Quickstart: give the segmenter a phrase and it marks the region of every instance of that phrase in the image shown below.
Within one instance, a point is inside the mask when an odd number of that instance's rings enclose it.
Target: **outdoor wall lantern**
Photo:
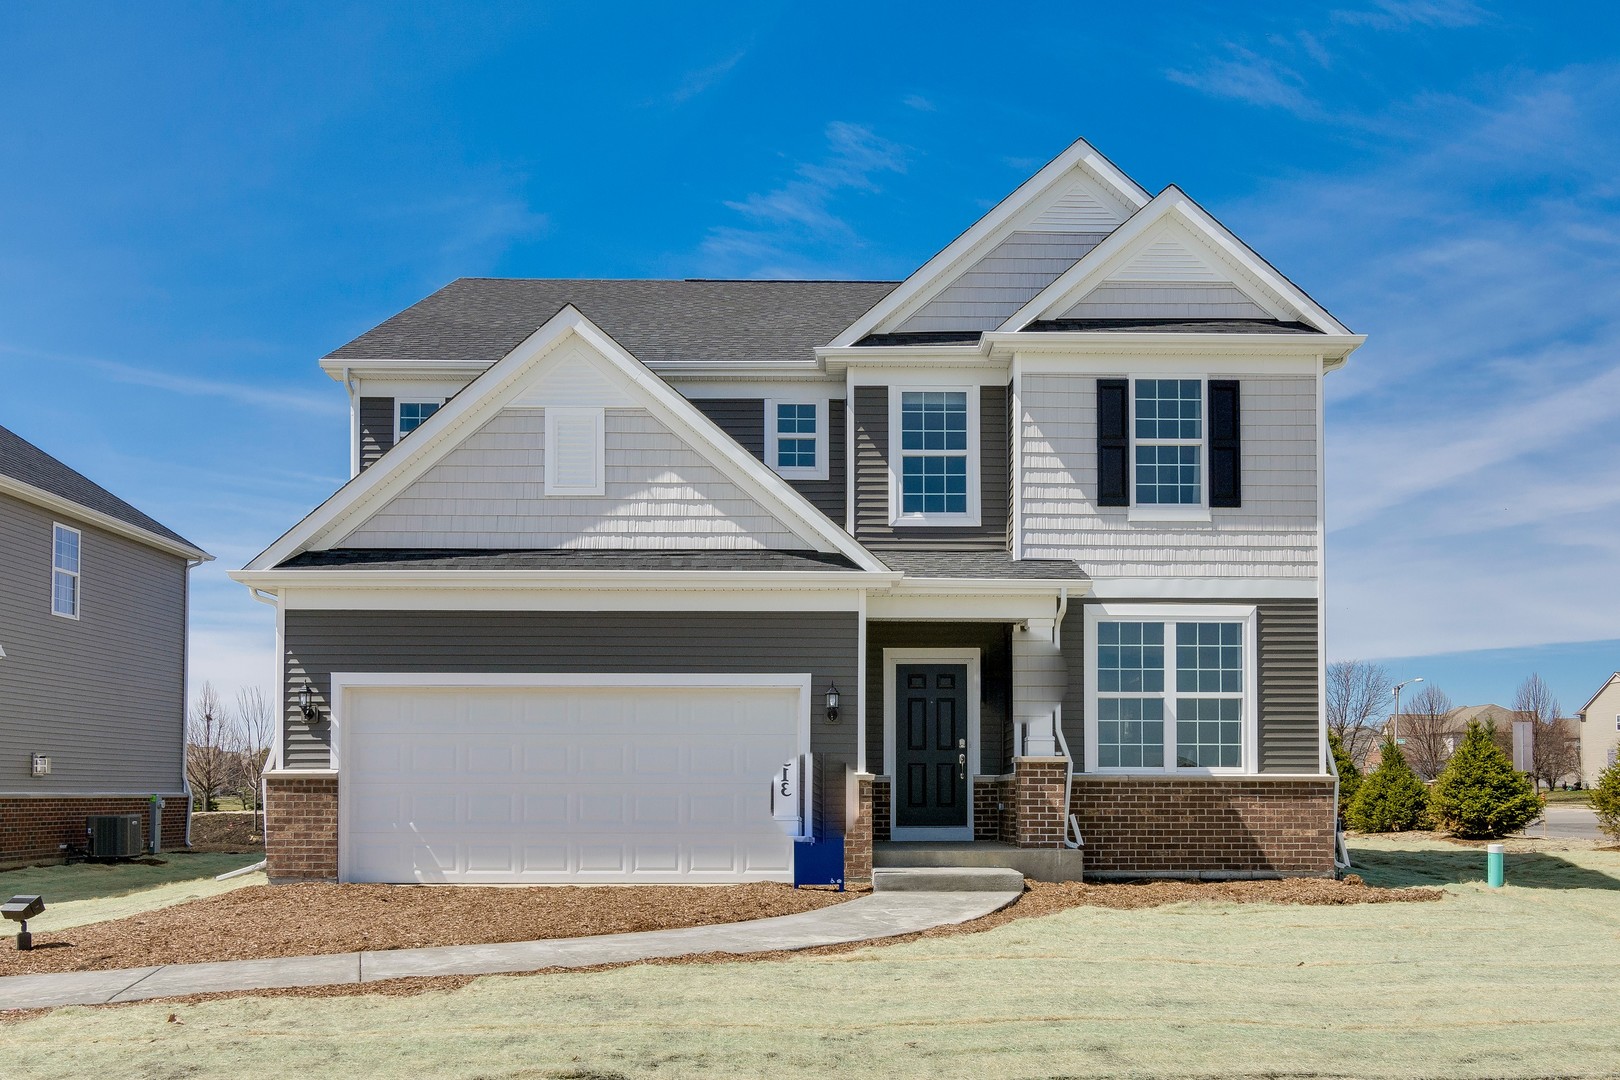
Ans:
[[[837,723],[839,719],[840,701],[840,693],[835,684],[831,684],[826,692],[825,699],[825,707],[826,717],[829,723]]]
[[[318,715],[318,709],[314,702],[310,684],[306,682],[301,687],[298,693],[298,702],[302,715],[306,721],[314,721]]]

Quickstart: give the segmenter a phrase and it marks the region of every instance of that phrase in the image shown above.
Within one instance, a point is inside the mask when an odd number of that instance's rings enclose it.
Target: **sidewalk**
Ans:
[[[411,976],[476,975],[580,967],[712,952],[740,954],[805,948],[903,935],[985,916],[1019,899],[1016,892],[882,892],[810,912],[745,922],[671,930],[525,942],[411,949],[6,977],[0,979],[0,1010],[112,1003],[198,993],[370,982]]]

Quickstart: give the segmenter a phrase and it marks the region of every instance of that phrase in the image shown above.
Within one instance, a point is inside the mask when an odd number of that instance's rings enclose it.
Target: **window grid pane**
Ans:
[[[778,403],[776,407],[776,467],[813,469],[817,467],[816,455],[817,405],[810,403]]]
[[[1135,461],[1135,502],[1139,505],[1199,505],[1203,501],[1201,459],[1203,395],[1203,382],[1196,379],[1144,379],[1135,381],[1134,409]]]
[[[79,573],[79,550],[80,536],[72,530],[58,526],[54,533],[54,542],[53,565],[55,569],[74,574]]]
[[[415,402],[405,402],[400,404],[400,429],[399,434],[401,438],[419,426],[440,408],[439,403]]]
[[[78,579],[75,575],[57,570],[53,575],[53,611],[59,614],[74,616],[78,615]]]
[[[901,445],[903,451],[901,465],[901,512],[907,514],[966,514],[969,508],[967,470],[967,393],[958,391],[918,391],[903,393],[901,397]]]
[[[1099,620],[1096,629],[1097,729],[1097,767],[1107,769],[1164,769],[1165,740],[1173,723],[1174,769],[1239,769],[1243,767],[1244,663],[1244,622],[1162,622]],[[1167,687],[1167,662],[1171,656],[1166,629],[1173,639],[1174,687]]]
[[[1136,381],[1136,439],[1141,440],[1202,440],[1202,384],[1200,380],[1147,380]]]
[[[1195,505],[1201,502],[1200,457],[1202,448],[1195,446],[1169,445],[1138,445],[1137,450],[1136,483],[1137,503],[1145,505]]]

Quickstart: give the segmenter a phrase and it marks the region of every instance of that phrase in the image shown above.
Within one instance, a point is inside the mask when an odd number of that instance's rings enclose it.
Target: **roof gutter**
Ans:
[[[8,476],[0,475],[0,493],[6,493],[53,511],[77,518],[105,530],[186,559],[195,564],[212,561],[214,556],[186,542],[171,539]]]
[[[865,588],[887,589],[904,579],[900,572],[844,571],[697,571],[558,570],[351,570],[330,568],[281,568],[261,571],[237,570],[228,576],[258,592],[284,587],[385,587],[397,585],[461,588],[508,588],[516,586],[541,588],[611,590],[615,589],[728,590],[775,589],[785,586],[834,589]]]

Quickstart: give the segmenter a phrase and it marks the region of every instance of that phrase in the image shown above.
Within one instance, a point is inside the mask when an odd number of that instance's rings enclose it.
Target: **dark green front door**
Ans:
[[[959,828],[968,826],[967,739],[966,665],[944,664],[899,664],[896,668],[896,760],[893,823],[898,828]]]

